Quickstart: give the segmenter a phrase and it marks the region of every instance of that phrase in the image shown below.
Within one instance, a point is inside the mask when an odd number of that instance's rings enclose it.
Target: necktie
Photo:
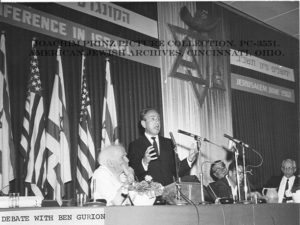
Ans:
[[[156,137],[151,137],[151,138],[153,141],[152,145],[153,145],[155,152],[157,155],[158,156],[159,155],[157,141],[156,143],[156,139],[155,141]]]
[[[289,189],[289,179],[287,179],[286,184],[285,191]]]
[[[289,188],[289,179],[287,179],[285,189],[284,195],[284,199],[283,202],[285,202],[292,199],[290,198],[292,197],[287,197],[286,194],[286,192]]]

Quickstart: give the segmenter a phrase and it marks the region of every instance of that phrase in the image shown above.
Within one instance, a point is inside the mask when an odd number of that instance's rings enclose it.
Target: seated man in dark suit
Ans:
[[[212,196],[214,196],[214,201],[215,201],[221,198],[232,198],[233,200],[237,200],[238,198],[237,174],[235,163],[235,161],[232,161],[228,168],[228,173],[225,177],[221,178],[218,180],[209,184],[208,186],[208,190],[210,191]],[[243,183],[243,168],[242,164],[238,161],[238,175],[240,187],[241,200],[245,200],[244,188]],[[260,198],[260,194],[255,192],[251,193],[250,191],[249,184],[247,184],[248,193],[247,198],[249,198],[249,196],[256,195]]]
[[[160,116],[156,109],[151,108],[147,108],[142,110],[140,114],[141,125],[145,130],[144,135],[129,144],[128,155],[129,161],[129,165],[134,169],[135,173],[139,180],[143,180],[146,174],[152,176],[154,181],[160,183],[165,186],[173,182],[176,175],[175,156],[174,147],[171,140],[158,135],[160,131],[161,126],[160,121]],[[189,174],[190,169],[197,156],[198,152],[196,148],[192,148],[189,152],[189,154],[187,158],[179,162],[178,171],[180,177]]]
[[[296,167],[296,163],[294,160],[290,159],[286,159],[282,161],[281,170],[283,174],[282,176],[274,176],[270,178],[264,187],[271,188],[277,188],[278,194],[278,202],[280,203],[284,202],[288,202],[292,200],[292,196],[291,192],[294,192],[293,188],[297,186],[299,182],[296,176],[294,175],[297,169]]]
[[[214,161],[211,165],[210,171],[210,175],[214,181],[216,181],[226,176],[228,172],[228,171],[225,164],[222,160],[218,160]]]

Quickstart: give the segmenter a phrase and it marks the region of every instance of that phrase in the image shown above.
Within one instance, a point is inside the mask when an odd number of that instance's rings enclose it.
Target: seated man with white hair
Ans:
[[[98,157],[98,161],[100,165],[94,172],[93,177],[92,175],[91,189],[94,195],[94,199],[105,199],[108,205],[121,205],[125,201],[127,192],[128,185],[134,181],[134,174],[133,169],[128,166],[128,160],[126,156],[126,152],[123,146],[119,145],[112,145],[102,149]]]
[[[299,185],[299,181],[295,175],[295,173],[297,169],[296,165],[296,161],[291,159],[286,159],[282,161],[281,167],[282,175],[280,176],[274,176],[269,179],[264,187],[271,188],[277,188],[278,192],[278,201],[279,203],[286,202],[291,202],[292,200],[292,192],[295,192],[294,188],[298,186]]]

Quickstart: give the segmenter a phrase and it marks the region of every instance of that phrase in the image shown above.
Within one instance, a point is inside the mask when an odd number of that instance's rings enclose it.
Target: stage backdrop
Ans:
[[[97,156],[100,151],[104,92],[105,92],[105,59],[109,57],[111,68],[111,77],[115,94],[119,136],[120,143],[127,147],[129,142],[139,136],[138,122],[139,118],[139,111],[143,108],[151,106],[161,111],[162,106],[161,99],[160,72],[159,68],[134,61],[129,58],[123,58],[115,55],[105,54],[97,50],[92,53],[91,48],[80,46],[70,46],[66,45],[61,48],[68,53],[62,56],[62,63],[66,94],[66,102],[70,125],[70,139],[71,151],[70,149],[72,181],[66,185],[66,199],[73,197],[76,192],[75,184],[78,142],[78,130],[80,106],[81,51],[86,51],[86,73],[91,102],[92,120],[94,131],[93,137]],[[43,34],[32,26],[23,27],[12,22],[5,22],[1,21],[0,26],[6,35],[6,42],[7,62],[10,92],[10,98],[12,118],[12,126],[14,141],[16,147],[17,175],[11,186],[12,192],[19,192],[24,196],[24,162],[20,152],[20,142],[25,108],[26,88],[30,73],[30,58],[32,38],[36,37],[41,44],[37,46],[39,66],[44,98],[45,115],[48,116],[49,107],[56,66],[56,58],[55,53],[59,44],[63,39],[54,35]],[[100,32],[107,32],[113,35],[118,35],[129,40],[148,40],[146,35],[138,35],[131,30],[92,17],[55,4],[33,4],[25,10],[39,10],[40,14],[48,13],[55,14],[59,21],[67,20],[87,26],[92,26],[92,28]],[[13,4],[14,7],[20,7],[20,4]]]
[[[180,156],[182,157],[188,154],[187,148],[196,141],[193,138],[180,134],[176,131],[180,129],[198,135],[211,141],[219,146],[206,142],[202,141],[201,154],[191,173],[199,176],[202,167],[204,175],[204,183],[211,181],[209,174],[210,162],[219,159],[226,160],[226,153],[221,146],[228,146],[228,141],[223,137],[223,133],[232,134],[232,128],[230,98],[230,93],[228,87],[227,79],[229,71],[228,65],[228,57],[218,56],[212,56],[211,53],[218,50],[225,50],[226,46],[215,46],[213,43],[230,39],[226,35],[226,28],[224,19],[221,12],[214,8],[212,4],[202,3],[185,3],[181,2],[163,3],[158,3],[159,39],[162,41],[161,46],[161,50],[167,50],[161,57],[161,71],[165,137],[170,131],[174,133],[175,138],[178,143]],[[210,44],[198,43],[194,41],[208,40]],[[203,55],[197,50],[210,52]],[[198,46],[192,46],[187,43],[195,44]],[[199,25],[193,23],[204,23]]]
[[[295,96],[294,102],[290,97],[290,101],[267,97],[260,94],[256,94],[245,91],[237,90],[232,85],[232,105],[233,133],[235,137],[244,141],[261,154],[263,158],[263,162],[261,166],[252,168],[253,176],[248,176],[251,182],[258,187],[262,187],[272,175],[281,175],[281,163],[283,159],[288,158],[296,160],[299,169],[299,137],[298,139],[299,127],[297,121],[299,113],[296,106],[299,105],[299,40],[286,34],[265,26],[254,21],[231,12],[224,9],[224,13],[230,25],[230,38],[236,42],[241,41],[253,40],[255,44],[249,44],[246,48],[253,55],[256,51],[256,57],[260,60],[265,60],[264,64],[268,64],[269,71],[255,71],[250,64],[248,67],[231,65],[231,73],[242,75],[248,79],[253,79],[290,90],[291,96],[293,92]],[[259,165],[261,159],[252,151],[246,151],[246,157],[250,165]],[[267,68],[256,61],[255,65],[260,68]],[[246,47],[245,45],[234,48],[240,50]],[[253,65],[254,60],[247,62]],[[274,54],[276,50],[282,54]],[[273,43],[268,45],[263,44],[267,42]]]

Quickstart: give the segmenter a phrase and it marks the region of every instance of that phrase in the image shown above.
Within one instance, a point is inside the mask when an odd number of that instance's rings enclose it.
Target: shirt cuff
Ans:
[[[148,171],[148,164],[145,164],[143,160],[142,161],[142,165],[145,171]]]
[[[190,168],[192,167],[193,161],[191,163],[188,159],[188,156],[186,159]]]

